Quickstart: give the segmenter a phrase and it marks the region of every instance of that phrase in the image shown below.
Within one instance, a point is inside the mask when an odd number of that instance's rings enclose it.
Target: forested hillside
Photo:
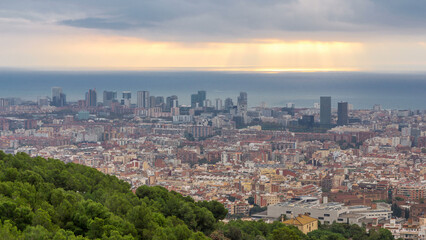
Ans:
[[[76,164],[67,164],[55,159],[32,158],[23,153],[8,155],[0,151],[0,239],[165,239],[233,239],[344,239],[355,235],[355,239],[392,239],[389,232],[384,231],[367,234],[363,228],[338,224],[334,224],[313,232],[306,236],[294,227],[287,227],[280,223],[268,224],[261,221],[255,222],[231,221],[228,225],[218,221],[226,217],[227,211],[222,204],[215,201],[196,202],[190,197],[185,197],[175,192],[170,192],[161,187],[139,187],[134,195],[129,184],[112,176],[106,175],[92,168]]]
[[[189,197],[185,197],[160,187],[140,187],[135,194],[131,191],[129,184],[114,177],[103,174],[95,169],[76,164],[65,164],[58,160],[50,159],[46,160],[40,157],[32,158],[25,154],[20,153],[15,156],[0,152],[0,215],[2,223],[1,232],[2,239],[10,239],[31,236],[34,240],[43,235],[42,239],[73,239],[75,235],[80,239],[84,238],[94,239],[98,238],[113,239],[203,239],[214,230],[216,221],[224,218],[227,212],[219,202],[200,202],[196,203]]]

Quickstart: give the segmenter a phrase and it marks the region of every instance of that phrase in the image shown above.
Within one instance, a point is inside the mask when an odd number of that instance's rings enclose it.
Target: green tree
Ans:
[[[197,226],[197,230],[202,232],[208,235],[214,230],[214,224],[216,221],[216,220],[213,215],[208,209],[204,208],[196,207],[194,212],[196,217]]]
[[[16,226],[13,226],[10,220],[6,220],[2,225],[0,222],[0,233],[1,239],[8,240],[16,239],[20,239],[21,238],[21,234],[17,228]],[[2,152],[0,150],[0,158]]]
[[[32,220],[32,225],[35,226],[39,225],[50,231],[52,231],[54,228],[52,223],[51,218],[48,212],[42,209],[38,209],[35,213],[35,214]]]
[[[272,240],[301,240],[303,235],[297,228],[287,226],[283,226],[282,228],[276,229],[272,232]]]
[[[228,210],[220,203],[216,201],[200,201],[202,202],[197,202],[197,205],[201,207],[205,207],[207,209],[212,213],[213,213],[214,217],[217,221],[225,218],[228,212]]]
[[[242,233],[240,229],[234,226],[231,226],[225,234],[225,236],[231,240],[241,240],[242,238]]]
[[[377,231],[373,229],[369,231],[369,233],[368,240],[394,240],[394,238],[392,234],[389,230],[381,228]]]
[[[398,217],[398,218],[402,216],[402,209],[395,203],[391,205],[391,209],[393,213],[393,216]]]
[[[51,239],[51,233],[49,233],[49,231],[43,227],[39,225],[37,226],[31,226],[27,227],[23,233],[23,236],[25,240],[47,240]]]

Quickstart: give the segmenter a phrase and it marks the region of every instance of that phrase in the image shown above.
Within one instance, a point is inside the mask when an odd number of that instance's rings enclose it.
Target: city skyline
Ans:
[[[164,104],[164,96],[160,94],[150,95],[150,91],[144,90],[134,90],[132,95],[132,91],[121,91],[109,88],[107,89],[101,89],[97,88],[89,89],[85,94],[81,93],[76,95],[70,100],[66,98],[67,94],[64,92],[62,87],[54,86],[56,87],[51,87],[51,98],[47,95],[40,95],[35,98],[2,97],[6,99],[20,99],[20,101],[33,101],[48,100],[52,106],[56,106],[58,107],[65,106],[68,102],[73,103],[77,103],[82,100],[87,104],[93,107],[100,103],[104,106],[110,106],[114,102],[130,107],[130,104],[140,108],[150,108],[152,103],[156,104],[156,100],[155,98],[162,98],[163,100],[156,99]],[[213,94],[210,98],[206,98],[207,91],[203,90],[198,90],[198,93],[186,95],[179,94],[183,103],[182,106],[199,107],[205,107],[203,104],[207,102],[210,107],[216,107],[218,103],[217,101],[221,101],[220,106],[225,103],[228,98],[238,103],[238,101],[242,92],[237,90],[232,91],[234,94],[220,96]],[[316,100],[312,100],[310,105],[303,104],[297,106],[290,100],[279,105],[269,105],[264,100],[255,104],[248,105],[250,108],[263,106],[264,105],[268,107],[288,107],[290,104],[298,108],[320,108],[322,96]],[[344,98],[340,98],[339,100],[329,100],[330,102],[331,109],[338,111],[341,103],[347,103],[348,100]],[[371,102],[365,109],[369,109],[375,105],[383,105],[376,102]],[[198,94],[202,94],[201,101],[198,97]],[[350,108],[354,108],[353,104],[349,103]],[[96,96],[100,94],[100,99]],[[194,105],[194,100],[196,101],[196,105]],[[356,108],[360,110],[364,108]],[[327,118],[326,122],[330,122]],[[177,98],[179,96],[173,95]],[[323,116],[330,114],[328,113]]]
[[[63,91],[62,87],[51,87],[52,97],[44,96],[37,97],[37,103],[40,105],[49,105],[57,107],[64,107],[70,103],[77,104],[82,101],[84,102],[86,107],[112,107],[113,103],[131,108],[153,108],[161,106],[166,107],[168,99],[172,98],[177,101],[178,97],[175,95],[167,97],[166,102],[164,102],[164,96],[150,96],[150,91],[145,91],[135,90],[136,98],[132,98],[132,91],[122,91],[121,97],[118,97],[118,91],[114,90],[103,90],[102,98],[98,100],[96,88],[90,89],[85,93],[85,98],[78,99],[68,102],[66,100],[66,95]],[[289,102],[280,106],[266,106],[265,101],[256,106],[251,106],[250,108],[260,107],[265,108],[274,108],[278,107],[291,108],[316,108],[321,110],[321,124],[325,125],[329,125],[331,120],[331,109],[338,111],[338,118],[345,118],[342,123],[347,123],[347,117],[349,106],[353,109],[353,105],[346,102],[339,101],[334,108],[330,97],[319,96],[319,102],[315,102],[310,106],[297,106],[293,103]],[[213,108],[216,110],[229,110],[229,107],[233,105],[232,97],[219,98],[215,97],[211,98],[207,98],[207,91],[198,89],[198,93],[187,96],[190,100],[190,104],[181,104],[175,103],[174,106],[179,107],[204,108],[204,107]],[[236,101],[237,105],[235,105],[237,113],[247,112],[249,107],[248,103],[247,92],[240,91],[239,95],[233,96]],[[224,109],[223,102],[228,101],[228,107]],[[373,109],[381,104],[374,104]],[[59,106],[57,98],[61,99]],[[47,100],[40,103],[40,99]],[[9,98],[0,98],[4,100]],[[340,111],[343,107],[343,113]],[[345,103],[344,107],[340,106]],[[345,125],[339,123],[337,125]]]
[[[14,0],[2,0],[0,8],[0,238],[10,239],[233,240],[331,240],[426,240],[426,20],[426,1],[416,0],[162,0]]]

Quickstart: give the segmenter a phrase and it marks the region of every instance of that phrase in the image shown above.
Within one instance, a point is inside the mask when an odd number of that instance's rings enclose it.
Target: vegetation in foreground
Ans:
[[[294,227],[286,226],[278,222],[267,224],[261,221],[247,222],[236,220],[225,224],[219,221],[226,217],[227,211],[220,202],[212,201],[195,202],[191,197],[185,197],[175,192],[170,192],[161,187],[139,187],[134,195],[129,184],[113,176],[105,175],[93,168],[71,163],[67,164],[55,159],[32,158],[23,153],[8,155],[0,151],[0,239],[109,239],[113,240],[128,239],[168,239],[172,240],[195,239],[270,239],[274,240],[285,239],[291,240],[296,239],[361,239],[382,240],[393,239],[389,231],[383,229],[366,233],[365,229],[354,225],[335,224],[323,226],[318,230],[305,235]]]

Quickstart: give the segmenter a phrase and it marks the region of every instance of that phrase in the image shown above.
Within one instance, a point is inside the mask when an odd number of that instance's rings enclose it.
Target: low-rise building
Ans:
[[[298,198],[294,198],[288,201],[279,203],[274,205],[268,205],[266,218],[278,218],[283,215],[289,217],[301,214],[308,215],[319,220],[324,224],[330,224],[334,222],[355,224],[362,225],[361,219],[381,219],[386,220],[390,219],[392,212],[389,206],[383,206],[379,209],[375,209],[365,206],[345,206],[341,203],[334,202],[324,203],[320,203],[318,198],[310,197],[300,197]]]
[[[283,223],[283,224],[295,226],[296,227],[305,234],[318,229],[318,219],[309,216],[307,215],[301,214],[296,217],[293,217],[287,220],[281,222]]]

